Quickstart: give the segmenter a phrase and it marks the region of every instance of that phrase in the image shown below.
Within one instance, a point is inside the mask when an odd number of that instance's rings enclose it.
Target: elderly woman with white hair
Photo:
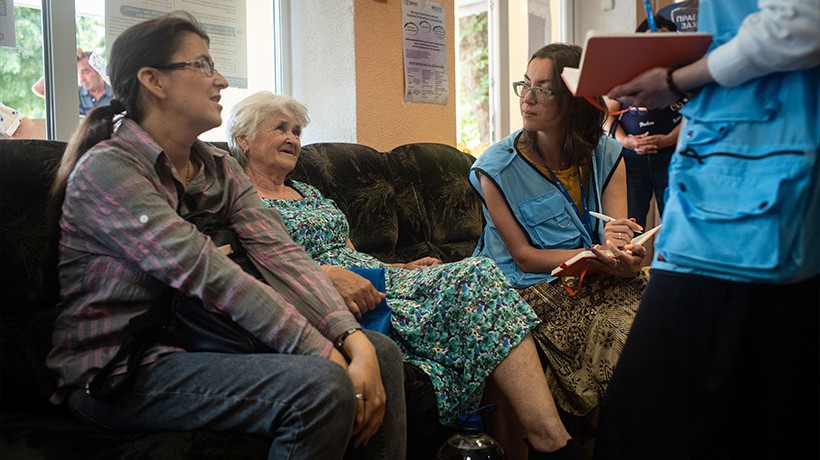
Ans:
[[[453,425],[459,414],[475,407],[481,398],[486,380],[491,378],[510,405],[524,432],[516,439],[501,440],[506,449],[525,437],[530,445],[530,458],[584,458],[583,452],[574,444],[559,417],[529,332],[538,322],[531,308],[518,295],[492,260],[485,258],[472,258],[445,264],[437,259],[428,257],[402,264],[387,264],[356,250],[349,238],[349,226],[345,214],[313,186],[287,178],[297,163],[301,149],[301,133],[309,121],[306,107],[294,99],[262,91],[249,96],[234,106],[227,125],[229,148],[244,166],[265,205],[280,212],[290,234],[322,268],[336,286],[352,312],[358,316],[373,309],[386,297],[392,311],[390,334],[402,350],[405,361],[423,370],[431,378],[436,395],[441,423]],[[386,293],[378,292],[369,281],[347,268],[385,268]]]

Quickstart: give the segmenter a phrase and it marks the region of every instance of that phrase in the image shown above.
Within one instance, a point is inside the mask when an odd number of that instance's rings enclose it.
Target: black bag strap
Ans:
[[[156,305],[167,305],[170,300],[170,294],[167,290],[146,312],[132,318],[124,330],[126,337],[117,353],[85,386],[85,393],[99,400],[111,401],[119,398],[132,386],[136,378],[142,357],[151,345],[158,342],[167,331],[170,320],[170,311],[166,308],[157,308]],[[106,382],[120,362],[126,359],[126,371],[122,379],[113,385],[107,385]]]

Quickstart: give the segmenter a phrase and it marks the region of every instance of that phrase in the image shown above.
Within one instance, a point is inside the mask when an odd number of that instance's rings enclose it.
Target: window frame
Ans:
[[[76,50],[77,46],[76,11],[74,0],[41,0],[43,28],[43,62],[45,81],[45,118],[46,138],[50,140],[68,141],[79,124],[77,113],[77,78],[56,78],[65,75],[76,75]],[[274,82],[272,91],[281,94],[289,94],[291,85],[289,76],[291,59],[290,52],[290,0],[271,0],[273,10],[272,25],[274,29],[273,57],[274,61]]]

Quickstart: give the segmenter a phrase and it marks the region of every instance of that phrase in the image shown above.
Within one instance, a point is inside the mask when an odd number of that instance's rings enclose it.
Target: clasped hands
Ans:
[[[640,271],[647,252],[641,244],[632,244],[631,241],[636,233],[644,230],[633,219],[619,218],[606,223],[604,231],[604,244],[591,247],[590,249],[596,256],[599,262],[598,271],[625,278],[634,276]]]
[[[648,154],[656,154],[661,149],[671,145],[666,138],[668,136],[661,134],[651,134],[646,133],[635,135],[629,135],[623,139],[622,145],[626,148],[632,150],[641,155]]]

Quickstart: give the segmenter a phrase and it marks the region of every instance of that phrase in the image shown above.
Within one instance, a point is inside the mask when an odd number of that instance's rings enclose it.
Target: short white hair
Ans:
[[[309,119],[306,106],[289,96],[281,95],[276,95],[269,91],[260,91],[244,98],[233,107],[226,126],[227,141],[230,152],[240,163],[244,168],[247,164],[247,158],[245,153],[239,145],[237,139],[242,138],[252,140],[261,124],[269,120],[275,120],[286,117],[294,120],[303,128],[308,125]]]

